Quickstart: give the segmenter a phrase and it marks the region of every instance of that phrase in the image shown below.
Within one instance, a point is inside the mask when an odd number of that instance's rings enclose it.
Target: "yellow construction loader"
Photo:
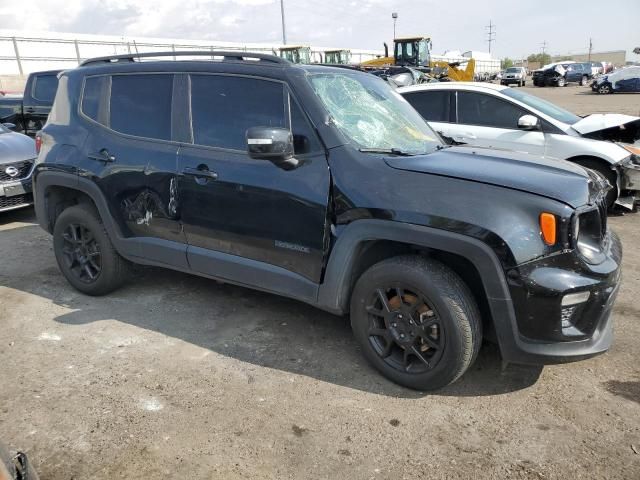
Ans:
[[[416,68],[437,77],[446,77],[452,81],[473,81],[475,70],[475,60],[471,58],[461,62],[450,62],[439,60],[434,60],[431,55],[431,39],[428,37],[405,37],[394,39],[394,56],[389,56],[387,43],[384,44],[385,50],[385,56],[360,63],[364,69],[375,68],[390,68],[395,66],[410,67]],[[463,63],[466,63],[466,68],[461,68]]]

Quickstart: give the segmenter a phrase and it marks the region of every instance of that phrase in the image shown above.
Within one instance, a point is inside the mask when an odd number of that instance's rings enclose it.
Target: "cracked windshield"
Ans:
[[[395,92],[382,81],[373,76],[341,74],[319,74],[310,77],[311,84],[331,116],[334,123],[343,134],[361,149],[390,150],[411,154],[427,154],[439,148],[442,144],[431,129],[415,110]]]

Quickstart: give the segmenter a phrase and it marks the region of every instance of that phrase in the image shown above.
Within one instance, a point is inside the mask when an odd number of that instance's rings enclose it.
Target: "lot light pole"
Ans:
[[[285,19],[284,4],[284,0],[280,0],[281,12],[282,29],[282,33],[283,45],[286,45],[286,36]]]
[[[392,14],[393,24],[393,40],[395,40],[396,36],[396,22],[398,17],[398,13],[397,12],[393,12]]]

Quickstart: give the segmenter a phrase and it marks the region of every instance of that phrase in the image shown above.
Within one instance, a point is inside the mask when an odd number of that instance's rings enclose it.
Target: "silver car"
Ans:
[[[31,137],[11,131],[5,124],[0,124],[0,212],[26,207],[33,204],[33,199],[31,187],[31,177],[34,165],[34,161],[37,156],[35,142]]]

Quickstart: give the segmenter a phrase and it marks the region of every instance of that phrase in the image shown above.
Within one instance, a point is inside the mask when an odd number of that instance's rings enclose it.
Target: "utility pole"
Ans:
[[[284,0],[280,0],[281,11],[282,29],[282,33],[283,45],[286,45],[286,36],[285,19],[284,4]]]
[[[494,40],[495,42],[495,24],[492,24],[492,22],[490,19],[489,25],[484,27],[487,29],[487,40],[489,48],[489,53],[491,53],[491,45]]]
[[[543,64],[544,64],[544,60],[547,47],[547,43],[546,40],[544,40],[541,45],[542,59],[541,58]]]
[[[592,48],[593,50],[592,38],[590,38],[589,41],[589,46],[588,61],[591,62]]]
[[[397,12],[393,12],[392,14],[393,24],[393,38],[394,42],[396,38],[396,22],[398,17],[398,13]]]

